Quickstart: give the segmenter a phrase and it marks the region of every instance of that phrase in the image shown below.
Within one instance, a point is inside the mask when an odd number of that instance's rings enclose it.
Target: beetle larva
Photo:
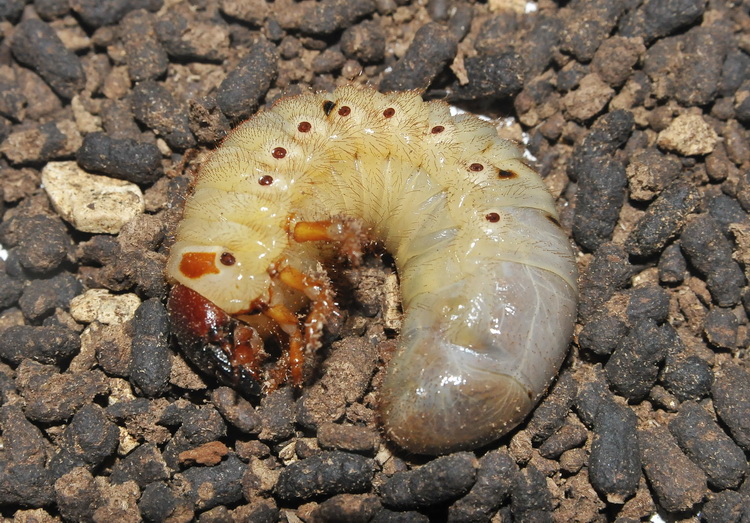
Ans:
[[[404,318],[399,347],[390,364],[380,392],[380,415],[387,437],[414,453],[437,454],[478,447],[505,434],[526,417],[555,376],[571,338],[577,303],[576,268],[568,239],[558,223],[554,202],[539,176],[521,159],[521,152],[512,142],[499,138],[493,125],[469,114],[453,116],[444,102],[424,102],[417,92],[383,94],[349,85],[329,93],[307,94],[283,100],[236,128],[203,165],[186,203],[166,271],[173,285],[169,305],[174,331],[190,358],[209,367],[223,380],[257,394],[264,380],[281,381],[286,373],[299,385],[303,355],[316,346],[321,326],[336,310],[328,280],[315,269],[328,239],[356,246],[362,235],[379,240],[393,256],[400,278]],[[280,326],[288,347],[288,354],[269,379],[260,368],[265,356],[263,342],[270,325]],[[311,301],[310,311],[304,323],[297,319],[301,295]]]

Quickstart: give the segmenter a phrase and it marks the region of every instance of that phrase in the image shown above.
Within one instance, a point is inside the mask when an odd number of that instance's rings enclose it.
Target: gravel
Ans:
[[[0,1],[0,203],[0,432],[0,517],[19,520],[108,521],[566,521],[645,520],[658,513],[666,520],[744,521],[749,515],[750,390],[748,252],[750,197],[750,11],[746,3],[681,0],[537,2],[537,12],[523,13],[477,1],[348,0],[165,2],[158,0]],[[337,276],[344,312],[310,366],[310,380],[298,390],[285,385],[259,399],[222,386],[184,359],[172,339],[165,307],[164,263],[191,179],[206,154],[238,123],[282,97],[351,83],[422,91],[426,99],[442,99],[493,118],[516,117],[500,134],[526,143],[558,204],[561,225],[571,237],[578,254],[581,298],[573,347],[555,384],[526,422],[505,437],[481,449],[431,459],[404,453],[384,440],[378,419],[378,387],[397,340],[396,305],[387,302],[388,262],[375,255]]]

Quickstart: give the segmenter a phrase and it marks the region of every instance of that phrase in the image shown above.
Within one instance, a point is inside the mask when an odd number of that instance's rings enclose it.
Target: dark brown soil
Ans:
[[[748,316],[750,309],[750,2],[714,0],[540,1],[532,14],[515,1],[265,0],[8,0],[0,5],[0,242],[8,256],[0,265],[0,511],[2,517],[41,521],[639,521],[659,513],[668,520],[747,521],[750,517],[750,370]],[[284,386],[264,398],[243,397],[187,364],[169,334],[163,267],[183,196],[200,159],[235,124],[280,97],[351,83],[390,89],[424,89],[425,99],[439,98],[493,118],[515,117],[500,134],[527,142],[579,253],[581,300],[575,339],[557,382],[526,423],[489,447],[432,459],[407,455],[382,438],[377,420],[377,386],[397,340],[398,318],[391,268],[373,255],[360,268],[343,270],[345,319],[328,337],[309,383],[299,394]],[[86,196],[96,183],[85,172],[103,175],[106,185],[118,184],[116,206]]]

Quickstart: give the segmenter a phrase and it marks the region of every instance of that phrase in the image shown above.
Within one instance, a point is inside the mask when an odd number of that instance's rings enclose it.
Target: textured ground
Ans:
[[[385,0],[248,0],[104,0],[5,0],[0,7],[0,242],[8,254],[0,269],[0,515],[22,521],[245,521],[636,521],[658,513],[670,520],[747,521],[750,517],[750,359],[748,352],[750,233],[750,4],[747,0],[539,1],[536,12],[524,14],[523,2],[495,0],[488,3]],[[187,365],[169,338],[162,271],[170,237],[188,181],[203,156],[231,127],[277,97],[349,83],[370,84],[383,90],[426,88],[425,94],[492,117],[517,119],[500,133],[527,141],[579,252],[581,299],[576,337],[557,382],[526,424],[488,448],[432,459],[404,455],[381,438],[376,420],[377,386],[397,335],[390,268],[373,255],[362,268],[335,275],[353,298],[346,301],[346,319],[321,353],[317,374],[299,395],[285,387],[262,399],[244,399]]]

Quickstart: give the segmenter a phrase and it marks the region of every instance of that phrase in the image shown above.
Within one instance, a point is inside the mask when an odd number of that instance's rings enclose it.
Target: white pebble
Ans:
[[[113,295],[104,289],[90,289],[83,294],[75,297],[70,304],[70,313],[76,321],[83,323],[90,323],[96,321],[105,324],[116,324],[123,323],[133,318],[135,312],[142,301],[134,294]]]
[[[84,171],[74,162],[49,162],[42,171],[42,183],[56,211],[76,229],[83,232],[117,234],[123,225],[145,210],[144,197],[139,187],[133,183],[108,177],[90,174]]]
[[[713,128],[698,114],[683,114],[674,119],[668,127],[659,133],[657,143],[662,148],[687,156],[708,154],[712,152],[718,141],[717,135]]]

